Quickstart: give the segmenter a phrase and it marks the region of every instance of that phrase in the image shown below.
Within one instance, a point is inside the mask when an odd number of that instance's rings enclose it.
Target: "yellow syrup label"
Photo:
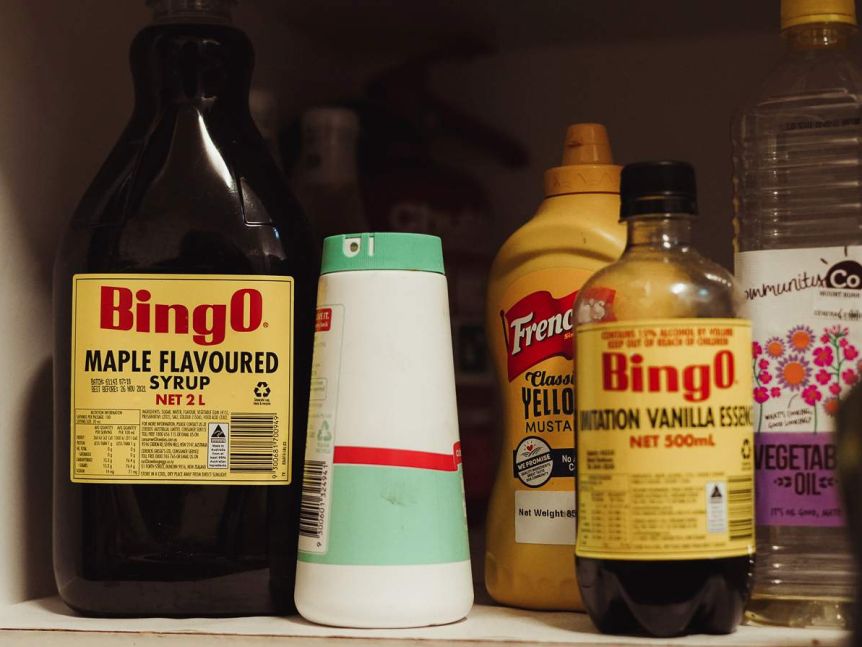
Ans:
[[[514,282],[505,292],[500,302],[498,334],[492,336],[495,352],[506,355],[501,363],[505,390],[506,429],[512,460],[513,511],[516,543],[573,545],[575,541],[576,519],[574,488],[575,482],[573,340],[575,314],[572,309],[579,290],[592,273],[578,269],[561,268],[531,273]]]
[[[583,325],[577,329],[578,531],[576,552],[579,557],[626,560],[685,560],[749,555],[754,552],[754,531],[751,336],[750,322],[737,319],[664,319]]]
[[[73,276],[70,480],[81,483],[288,484],[291,475],[292,399],[293,278],[279,276],[101,274],[80,274]]]

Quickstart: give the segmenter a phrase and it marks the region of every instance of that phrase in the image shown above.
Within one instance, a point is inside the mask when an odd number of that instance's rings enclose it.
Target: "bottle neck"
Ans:
[[[784,31],[783,35],[787,42],[789,50],[801,52],[822,49],[846,49],[857,33],[857,26],[843,23],[812,23],[792,27]]]
[[[142,30],[133,42],[130,56],[136,96],[136,109],[145,113],[157,114],[163,110],[182,105],[191,105],[202,112],[224,109],[234,114],[249,115],[248,103],[253,62],[253,49],[244,33],[228,24],[217,24],[210,22],[187,21],[156,23]]]
[[[223,24],[229,24],[231,20],[231,10],[232,0],[149,0],[148,4],[152,7],[154,22],[158,24],[181,22],[205,22]]]
[[[635,216],[626,219],[627,229],[627,240],[626,251],[662,251],[683,250],[691,246],[693,217],[691,214],[656,214]]]

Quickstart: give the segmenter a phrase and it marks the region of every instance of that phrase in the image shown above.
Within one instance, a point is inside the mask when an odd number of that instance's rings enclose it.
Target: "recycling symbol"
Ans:
[[[749,440],[745,439],[742,444],[741,452],[742,458],[746,460],[751,457],[751,444]]]
[[[256,387],[254,389],[254,393],[256,397],[260,398],[264,398],[268,396],[272,392],[267,382],[262,381],[257,383]]]

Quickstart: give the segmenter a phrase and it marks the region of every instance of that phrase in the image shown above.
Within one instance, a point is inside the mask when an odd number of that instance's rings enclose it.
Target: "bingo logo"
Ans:
[[[723,350],[716,353],[711,364],[695,364],[683,366],[665,365],[646,365],[643,355],[636,353],[629,356],[618,352],[602,352],[602,386],[605,391],[630,391],[638,393],[682,393],[683,399],[689,402],[702,402],[709,399],[711,393],[714,388],[727,390],[732,387],[736,380],[734,355],[728,350]]]
[[[148,289],[133,290],[124,287],[102,286],[100,297],[100,328],[107,330],[135,331],[141,333],[192,335],[192,339],[197,345],[210,346],[221,344],[225,339],[228,327],[236,333],[252,332],[260,328],[263,321],[263,296],[258,290],[249,288],[235,290],[227,304],[210,304],[206,303],[188,304],[174,303],[170,304],[151,302],[153,295]]]

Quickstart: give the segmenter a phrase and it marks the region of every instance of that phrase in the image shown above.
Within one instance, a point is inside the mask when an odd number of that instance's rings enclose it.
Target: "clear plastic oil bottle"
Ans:
[[[758,564],[748,616],[752,621],[797,626],[846,624],[852,598],[853,564],[845,534],[834,471],[836,456],[834,425],[838,404],[861,374],[857,348],[862,341],[859,298],[862,281],[862,133],[862,71],[851,48],[857,33],[854,0],[783,0],[781,19],[786,52],[751,101],[738,112],[733,127],[734,199],[736,234],[735,270],[745,295],[744,314],[753,321],[754,353],[752,372],[754,383],[757,488]]]

